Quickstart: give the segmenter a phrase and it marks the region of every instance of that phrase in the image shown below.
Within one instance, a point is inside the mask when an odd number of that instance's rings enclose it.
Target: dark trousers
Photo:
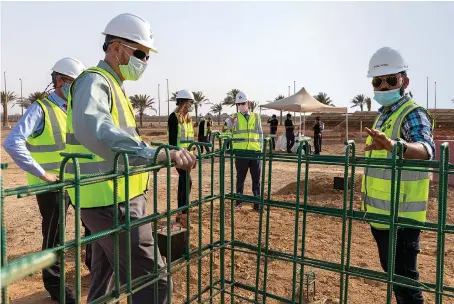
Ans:
[[[417,255],[420,251],[419,243],[420,239],[420,230],[412,229],[399,229],[397,233],[396,248],[395,270],[395,274],[410,278],[415,280],[419,280],[419,273],[417,269]],[[385,272],[387,271],[388,263],[389,230],[379,230],[371,227],[372,233],[376,241],[378,248],[381,266]],[[394,289],[395,296],[398,304],[420,304],[424,303],[423,296],[421,290],[417,289],[395,286]]]
[[[56,247],[60,245],[60,231],[59,220],[60,210],[59,206],[60,192],[48,192],[36,196],[42,219],[42,231],[43,239],[42,248],[43,250]],[[60,264],[58,260],[54,265],[42,271],[42,276],[45,289],[52,295],[59,295],[60,277]],[[85,263],[90,270],[91,262],[91,246],[90,244],[86,246],[86,256]],[[65,216],[70,203],[69,194],[65,193]],[[90,231],[82,221],[83,228],[85,226],[85,236],[90,235]]]
[[[314,147],[315,151],[314,153],[316,154],[320,154],[321,150],[321,134],[314,134]]]
[[[290,153],[291,153],[291,150],[295,142],[295,137],[293,132],[289,133],[289,132],[286,133],[287,143],[287,152]]]
[[[187,187],[186,186],[186,171],[178,168],[176,169],[179,175],[178,186],[178,194],[177,198],[178,202],[178,208],[189,205],[188,199],[186,196]],[[190,192],[192,188],[192,180],[189,172],[189,188],[188,192],[190,193]],[[187,213],[187,210],[183,211],[182,212],[183,214]]]
[[[253,195],[259,197],[260,195],[260,184],[261,166],[262,164],[260,160],[237,159],[235,162],[236,172],[237,170],[236,187],[236,192],[243,195],[245,178],[246,178],[248,170],[250,169],[251,176],[252,180],[252,189]],[[241,205],[242,202],[237,201],[235,205]],[[254,208],[258,209],[259,205],[254,205]]]
[[[271,130],[270,134],[273,135],[275,135],[271,137],[272,140],[273,150],[276,149],[276,142],[275,140],[276,132],[275,130]]]
[[[92,263],[90,288],[86,302],[91,302],[108,292],[108,286],[113,274],[115,247],[115,239],[114,235],[110,235],[95,242],[92,247],[93,259]],[[131,266],[131,276],[133,280],[142,276],[153,274],[155,262],[158,264],[158,269],[165,267],[159,251],[157,251],[157,260],[155,260],[154,246],[156,245],[153,237],[151,224],[145,224],[131,230],[130,234],[131,238],[131,254],[130,258]],[[81,214],[82,218],[91,231],[95,233],[114,228],[114,206],[106,206],[108,207],[88,208],[81,209]],[[132,299],[132,303],[137,304],[151,304],[166,303],[167,299],[167,286],[172,287],[171,281],[167,282],[167,276],[158,281],[158,301],[154,302],[154,284],[148,286],[133,294]],[[120,285],[126,284],[127,278],[126,233],[122,232],[119,236],[119,269]],[[146,217],[146,199],[144,195],[140,195],[130,200],[130,218],[131,222]],[[118,205],[118,222],[120,225],[125,223],[126,219],[125,206],[124,202]],[[166,274],[165,270],[160,274]]]
[[[203,136],[198,138],[198,142],[205,143],[209,143],[208,136]],[[201,152],[203,153],[204,148],[205,148],[206,152],[209,153],[210,151],[209,147],[203,147],[201,147]]]

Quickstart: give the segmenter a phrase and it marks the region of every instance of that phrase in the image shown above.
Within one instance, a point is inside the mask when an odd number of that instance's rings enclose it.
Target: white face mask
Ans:
[[[238,110],[243,113],[247,112],[248,110],[248,104],[246,103],[242,105],[240,105],[238,106]]]

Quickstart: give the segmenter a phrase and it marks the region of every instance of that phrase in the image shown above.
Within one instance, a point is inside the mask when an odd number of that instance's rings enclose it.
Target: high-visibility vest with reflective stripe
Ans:
[[[233,130],[233,139],[244,139],[244,141],[233,141],[233,149],[249,150],[254,151],[261,151],[259,128],[260,118],[258,114],[254,113],[249,113],[249,119],[247,120],[241,112],[237,112],[237,118]]]
[[[99,67],[93,67],[83,72],[79,77],[88,73],[95,73],[103,76],[109,84],[111,100],[111,109],[110,113],[114,124],[126,132],[135,139],[141,141],[142,139],[138,133],[133,110],[129,100],[125,95],[116,80],[110,73]],[[108,206],[114,204],[114,189],[113,180],[82,186],[80,193],[80,206],[83,208],[90,208]],[[110,172],[115,164],[111,161],[106,161],[101,157],[96,154],[93,160],[85,159],[79,159],[80,172],[82,176],[92,174]],[[71,95],[73,87],[71,86],[68,98],[67,139],[66,151],[70,153],[79,153],[94,154],[78,142],[74,135],[72,120],[72,99]],[[142,194],[147,190],[149,181],[149,173],[142,173],[129,176],[129,198],[131,199]],[[126,200],[125,191],[125,182],[123,177],[118,180],[118,202],[123,202]],[[68,177],[72,177],[75,171],[74,165],[70,161],[67,165],[66,170]],[[75,195],[74,188],[68,190],[72,202],[75,203]]]
[[[398,216],[416,220],[421,222],[425,222],[429,191],[429,172],[406,171],[401,170],[401,179]],[[391,206],[391,181],[392,169],[369,168],[365,168],[364,174],[362,178],[362,188],[361,192],[362,210],[366,210],[370,213],[390,215]],[[414,101],[410,100],[399,107],[382,125],[380,131],[386,134],[387,137],[393,139],[400,137],[403,120],[411,111],[419,107]],[[366,157],[379,158],[392,158],[392,152],[384,150],[365,151]],[[389,229],[389,225],[373,223],[370,225],[377,229]],[[366,145],[372,144],[372,139],[369,135],[366,141]],[[395,188],[397,193],[397,176],[398,172],[396,171],[395,176],[396,186]],[[376,128],[379,116],[374,123],[373,128]],[[397,196],[393,202],[396,203]]]
[[[65,151],[66,123],[67,116],[64,110],[48,99],[47,98],[36,101],[42,109],[44,116],[44,128],[41,134],[35,137],[29,136],[26,140],[26,146],[33,159],[47,172],[55,174],[59,174],[60,165],[63,158],[60,153]],[[29,185],[40,183],[45,183],[41,179],[27,172],[27,178]]]
[[[178,123],[177,145],[177,147],[188,149],[190,143],[181,143],[181,141],[194,141],[194,130],[192,122],[192,119],[188,122]],[[167,127],[167,137],[169,137],[169,131]],[[176,113],[175,114],[178,116]]]
[[[208,121],[204,120],[203,120],[199,123],[204,122],[204,131],[203,136],[206,136],[204,137],[208,136]],[[200,127],[200,124],[199,125]]]

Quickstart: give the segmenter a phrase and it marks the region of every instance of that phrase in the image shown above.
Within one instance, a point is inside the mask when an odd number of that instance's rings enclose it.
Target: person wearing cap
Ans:
[[[271,118],[268,119],[267,123],[271,124],[270,125],[270,134],[273,135],[272,138],[273,149],[275,149],[275,138],[277,131],[279,122],[278,121],[275,114],[273,114]]]
[[[260,116],[258,114],[249,112],[250,101],[245,93],[241,91],[236,95],[235,102],[238,108],[236,118],[228,128],[232,130],[233,140],[233,150],[242,150],[258,152],[262,151],[263,143],[263,133]],[[243,194],[244,185],[248,170],[250,170],[252,181],[252,189],[253,195],[259,197],[260,193],[261,165],[262,166],[261,160],[255,159],[235,159],[235,166],[237,174],[236,183],[236,193]],[[236,205],[237,209],[242,207],[242,202],[237,200]],[[259,205],[254,203],[254,210],[259,210]],[[241,139],[241,141],[235,141],[235,139]]]
[[[200,115],[201,119],[198,126],[198,141],[204,143],[209,143],[209,141],[208,137],[211,131],[211,129],[212,125],[208,115],[204,116],[202,112]],[[209,153],[210,151],[209,147],[205,147],[206,152]],[[201,147],[201,148],[203,152],[203,147]]]
[[[111,172],[114,164],[115,150],[136,152],[128,157],[130,166],[149,165],[153,163],[156,151],[143,141],[136,124],[131,105],[123,86],[124,81],[138,81],[146,70],[150,51],[155,52],[153,33],[149,23],[137,15],[127,13],[118,15],[109,22],[104,30],[105,40],[103,47],[105,57],[97,65],[86,70],[76,78],[70,89],[68,101],[67,144],[67,152],[90,154],[94,155],[93,159],[79,159],[80,176]],[[115,223],[114,214],[118,211],[118,221],[120,225],[125,223],[126,217],[125,201],[129,198],[130,222],[140,220],[146,216],[146,195],[149,185],[149,173],[141,173],[129,176],[129,197],[126,197],[125,178],[118,178],[118,187],[116,191],[112,180],[83,185],[80,190],[81,217],[93,234],[112,229]],[[155,241],[152,234],[152,225],[146,224],[130,230],[130,260],[127,261],[125,232],[119,235],[119,272],[120,284],[127,283],[127,263],[131,262],[131,279],[135,279],[155,272],[155,262],[160,270],[165,266],[158,249],[155,261]],[[92,256],[91,279],[87,302],[91,302],[106,293],[113,270],[115,247],[115,236],[111,234],[92,244]],[[169,151],[170,157],[177,168],[189,170],[196,165],[195,157],[185,149]],[[132,296],[133,304],[154,303],[155,284],[151,284],[135,292]],[[167,288],[172,293],[172,282],[165,276],[157,281],[158,303],[165,303],[167,299]],[[66,168],[68,176],[75,173],[75,167],[69,162]],[[167,159],[163,150],[157,157],[160,163]],[[114,211],[114,194],[118,199],[118,209]],[[73,202],[75,194],[73,190],[68,192]],[[124,166],[121,159],[120,170]]]
[[[56,62],[52,68],[51,78],[54,91],[44,99],[34,101],[13,128],[4,142],[4,148],[18,166],[26,172],[28,183],[30,185],[55,182],[59,180],[60,165],[62,160],[60,153],[65,151],[65,144],[67,100],[70,85],[77,76],[84,71],[84,66],[79,60],[69,57],[65,57]],[[54,191],[35,195],[42,218],[42,231],[43,239],[42,250],[59,246],[60,237],[59,230],[60,191]],[[44,286],[54,301],[60,301],[60,265],[58,261],[49,268],[43,270],[42,275]],[[75,299],[70,289],[65,287],[66,303],[75,303]],[[88,245],[85,263],[90,267],[90,245]],[[69,197],[65,194],[66,204],[65,215],[69,204]],[[90,232],[86,227],[85,234],[89,236]]]
[[[368,135],[365,150],[365,156],[371,158],[392,158],[393,146],[398,142],[402,143],[403,159],[414,159],[429,160],[434,159],[435,149],[433,138],[433,120],[429,112],[417,103],[405,92],[410,82],[407,73],[408,67],[401,54],[396,50],[389,47],[382,47],[371,58],[369,64],[368,77],[372,78],[372,85],[374,92],[374,99],[382,106],[378,109],[379,114],[373,125],[372,129],[366,128]],[[426,216],[430,181],[428,172],[408,171],[402,170],[401,175],[401,184],[399,201],[398,216],[417,221],[423,225],[426,220]],[[362,183],[362,209],[368,213],[390,215],[391,201],[391,169],[371,168],[365,168]],[[404,228],[399,227],[397,231],[395,265],[395,274],[419,281],[419,274],[417,264],[417,256],[420,251],[420,229]],[[370,223],[372,235],[376,241],[381,265],[384,271],[388,271],[388,260],[393,257],[388,257],[389,233],[389,225],[382,223]],[[424,298],[420,289],[394,286],[394,291],[397,303],[424,303]]]
[[[194,141],[194,133],[193,124],[190,113],[193,109],[194,97],[193,93],[188,90],[184,89],[177,92],[176,99],[176,110],[170,114],[168,120],[167,132],[169,145],[176,146],[176,147],[188,149],[190,141]],[[177,198],[178,204],[178,208],[180,208],[188,205],[188,200],[192,185],[192,180],[190,174],[188,174],[189,178],[189,189],[187,189],[187,177],[185,169],[176,168],[179,176],[178,183],[178,194]],[[187,222],[187,208],[178,213],[176,220],[180,226],[186,228]],[[188,196],[185,194],[188,190]]]
[[[284,123],[285,128],[286,132],[287,146],[287,151],[288,153],[292,153],[292,151],[291,150],[295,142],[294,127],[293,123],[291,119],[291,114],[289,113],[285,116],[287,117]]]

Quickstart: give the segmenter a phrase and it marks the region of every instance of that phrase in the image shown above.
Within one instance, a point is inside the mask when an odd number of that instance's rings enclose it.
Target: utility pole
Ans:
[[[21,101],[22,115],[23,117],[24,113],[23,113],[24,111],[23,96],[22,93],[22,80],[20,77],[19,79],[21,83]]]
[[[170,114],[170,101],[169,92],[169,88],[168,79],[166,79],[167,85],[167,92],[168,100],[167,98],[168,108],[168,117]]]
[[[290,86],[288,86],[288,96],[290,96]]]
[[[160,125],[160,119],[161,115],[160,108],[160,84],[158,84],[158,122]]]
[[[437,82],[435,82],[435,110],[437,106],[437,98],[436,91],[437,87],[436,86]]]

